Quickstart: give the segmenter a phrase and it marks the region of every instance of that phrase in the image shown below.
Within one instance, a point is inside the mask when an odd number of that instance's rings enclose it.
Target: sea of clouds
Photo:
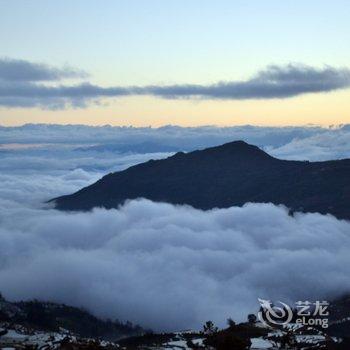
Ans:
[[[98,316],[128,320],[159,330],[197,328],[209,318],[222,325],[228,316],[243,321],[248,313],[258,311],[258,298],[287,301],[325,299],[334,298],[350,291],[350,278],[348,272],[350,261],[350,223],[319,214],[297,214],[291,218],[286,208],[269,204],[248,204],[241,208],[218,209],[203,211],[184,206],[156,203],[143,199],[128,202],[118,209],[108,210],[97,208],[90,212],[80,213],[67,213],[52,209],[44,202],[53,197],[73,192],[95,181],[108,172],[116,171],[149,159],[166,157],[178,150],[189,150],[240,139],[258,145],[277,157],[288,159],[326,160],[350,157],[350,126],[328,128],[312,127],[268,128],[247,126],[225,128],[205,127],[194,128],[164,127],[160,129],[45,125],[28,125],[14,128],[0,128],[0,291],[11,300],[36,298],[85,307]]]

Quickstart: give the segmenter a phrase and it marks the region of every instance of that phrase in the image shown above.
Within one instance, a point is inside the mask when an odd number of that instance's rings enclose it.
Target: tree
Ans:
[[[219,330],[218,329],[214,324],[212,321],[207,321],[203,326],[203,331],[205,334],[210,335],[215,333]]]
[[[235,322],[232,318],[228,318],[227,321],[227,325],[228,323],[229,328],[231,328],[231,329],[235,327],[236,323]]]
[[[248,321],[251,325],[252,324],[256,323],[257,319],[256,315],[254,314],[249,314],[248,317]]]

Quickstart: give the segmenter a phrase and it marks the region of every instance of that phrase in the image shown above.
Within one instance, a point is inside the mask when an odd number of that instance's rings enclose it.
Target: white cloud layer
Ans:
[[[158,329],[176,329],[197,327],[209,318],[221,324],[229,315],[238,320],[245,319],[246,314],[258,310],[257,297],[288,301],[322,299],[337,296],[350,289],[350,279],[348,274],[350,241],[350,223],[315,214],[298,214],[294,218],[289,216],[285,208],[267,204],[249,204],[242,208],[236,207],[205,212],[188,207],[156,203],[144,200],[130,202],[118,210],[96,209],[92,212],[68,214],[52,210],[39,210],[19,208],[2,209],[0,241],[1,266],[0,271],[0,288],[6,296],[17,299],[33,298],[53,300],[87,308],[97,315],[104,317],[118,317]]]
[[[350,223],[317,214],[298,214],[294,217],[289,216],[285,208],[267,204],[249,204],[243,207],[215,210],[205,212],[184,206],[175,206],[142,200],[129,202],[118,210],[97,209],[87,213],[67,213],[45,208],[43,202],[53,197],[72,192],[95,181],[106,172],[118,170],[151,158],[168,156],[169,152],[164,153],[164,145],[195,147],[239,139],[243,139],[263,146],[282,158],[303,159],[324,159],[349,157],[349,126],[335,129],[309,128],[260,128],[254,127],[216,128],[212,127],[194,128],[165,127],[160,129],[30,125],[18,128],[0,128],[0,136],[5,148],[0,151],[0,289],[6,297],[13,299],[39,298],[86,307],[96,315],[132,321],[156,329],[177,329],[195,327],[209,319],[222,324],[226,318],[245,319],[247,313],[257,311],[257,297],[287,301],[335,297],[350,290],[350,278],[348,273],[350,241]],[[147,142],[153,153],[136,153],[131,151],[137,142]],[[29,143],[32,147],[19,148],[8,143]]]
[[[156,128],[113,127],[109,126],[94,127],[83,125],[64,125],[29,124],[19,127],[0,127],[0,138],[3,149],[6,145],[15,143],[35,145],[49,144],[59,146],[69,144],[71,149],[78,148],[97,163],[100,157],[113,159],[112,154],[128,153],[173,152],[181,150],[185,151],[208,147],[236,140],[242,140],[260,147],[277,157],[285,159],[297,159],[314,161],[344,158],[350,158],[350,124],[325,128],[316,126],[300,127],[260,127],[247,125],[243,126],[227,127],[204,126],[200,127],[189,127],[167,126]],[[39,150],[34,148],[31,153]],[[83,158],[83,152],[78,157]],[[71,154],[65,156],[72,158]]]

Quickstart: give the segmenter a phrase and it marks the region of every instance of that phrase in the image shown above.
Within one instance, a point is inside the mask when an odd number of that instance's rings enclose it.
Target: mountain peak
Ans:
[[[248,144],[247,142],[240,140],[235,141],[229,142],[222,145],[216,146],[199,151],[194,151],[197,152],[211,154],[215,154],[215,156],[224,157],[228,156],[229,157],[234,157],[237,159],[241,159],[247,161],[260,159],[269,160],[276,159],[271,156],[258,147],[254,145]]]
[[[220,146],[224,147],[226,146],[237,147],[253,147],[251,146],[256,147],[252,145],[251,145],[246,142],[242,140],[237,140],[233,141],[226,143]]]
[[[220,208],[243,205],[248,202],[253,202],[283,204],[293,211],[305,211],[325,213],[330,213],[340,218],[350,218],[349,202],[350,192],[348,181],[350,174],[350,160],[311,163],[299,161],[289,161],[276,159],[257,147],[242,141],[234,141],[222,145],[201,150],[185,153],[180,152],[168,158],[139,164],[122,171],[107,175],[94,184],[84,188],[74,194],[53,199],[57,208],[67,210],[88,210],[94,207],[116,208],[128,199],[145,198],[155,201],[177,204],[186,204],[202,209]]]
[[[228,149],[238,151],[245,151],[258,149],[259,150],[262,152],[258,147],[247,143],[247,142],[241,140],[238,140],[230,142],[217,146],[211,148],[220,149]]]

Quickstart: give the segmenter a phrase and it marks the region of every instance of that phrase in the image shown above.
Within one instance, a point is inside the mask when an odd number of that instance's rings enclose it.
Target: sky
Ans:
[[[0,0],[0,125],[20,125],[26,123],[61,123],[68,124],[158,126],[173,124],[185,126],[206,125],[302,125],[309,124],[326,125],[350,122],[350,46],[350,25],[348,19],[350,5],[348,1],[242,1],[159,1],[155,0],[101,1],[37,1]],[[24,79],[25,73],[33,72],[33,67],[42,72],[57,72],[39,79],[37,75]],[[9,71],[18,71],[22,77],[7,75]],[[22,62],[22,71],[18,67],[18,62]]]

